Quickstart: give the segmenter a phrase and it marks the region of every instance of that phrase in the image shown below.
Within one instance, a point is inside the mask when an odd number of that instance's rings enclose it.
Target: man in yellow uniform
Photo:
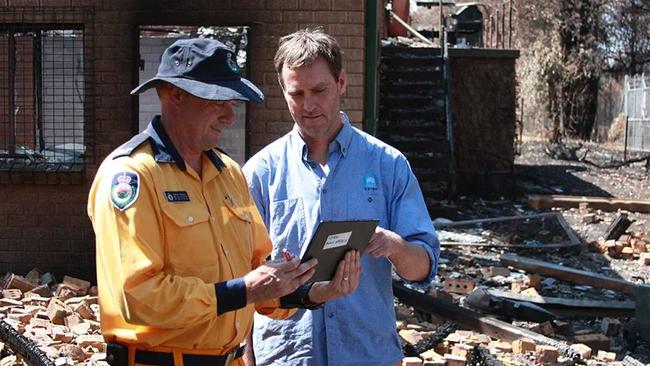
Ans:
[[[253,311],[279,319],[293,315],[293,310],[280,308],[278,298],[293,293],[313,275],[314,260],[300,265],[299,259],[265,262],[272,246],[239,166],[215,147],[224,128],[234,123],[233,104],[235,100],[260,102],[264,99],[261,91],[246,79],[241,78],[233,51],[218,41],[207,39],[184,39],[176,42],[163,53],[157,76],[131,91],[135,94],[155,87],[161,102],[161,115],[154,118],[145,131],[136,136],[109,155],[99,168],[89,195],[88,212],[96,234],[97,270],[102,332],[108,344],[107,359],[111,365],[241,365],[242,341],[251,329]]]

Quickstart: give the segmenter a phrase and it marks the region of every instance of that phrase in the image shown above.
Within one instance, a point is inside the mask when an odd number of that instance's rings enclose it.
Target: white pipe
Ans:
[[[389,9],[389,14],[393,17],[403,26],[410,32],[420,39],[424,42],[433,47],[437,46],[430,40],[422,35],[394,13],[393,11]]]

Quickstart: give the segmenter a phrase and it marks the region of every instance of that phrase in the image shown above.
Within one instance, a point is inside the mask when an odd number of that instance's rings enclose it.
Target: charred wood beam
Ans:
[[[609,212],[615,212],[620,209],[633,212],[650,213],[650,201],[613,199],[604,197],[581,197],[561,195],[528,195],[526,201],[532,208],[578,208],[580,203],[588,203],[590,208],[597,209]]]
[[[533,297],[525,296],[516,293],[496,290],[488,290],[489,293],[495,296],[517,300],[530,302],[543,305],[557,305],[569,307],[592,308],[605,308],[616,309],[635,310],[635,301],[609,301],[589,300],[541,296]]]
[[[492,337],[505,340],[512,341],[523,338],[530,338],[536,343],[554,346],[563,354],[571,359],[575,359],[579,358],[579,354],[569,348],[567,344],[559,342],[534,332],[515,326],[511,324],[477,312],[459,306],[449,301],[434,298],[408,288],[398,281],[393,281],[393,289],[395,295],[401,303],[429,313],[438,315],[446,319],[453,321],[466,328],[480,332]]]
[[[603,236],[606,240],[618,240],[625,232],[633,222],[627,218],[627,214],[623,213],[619,213],[616,218],[609,226],[605,232]]]
[[[550,217],[560,215],[554,212],[552,213],[545,213],[537,214],[522,216],[512,216],[498,217],[460,221],[436,225],[436,228],[440,227],[441,228],[454,227],[470,225],[479,224],[485,224],[499,222],[515,221],[519,221],[529,219],[534,219]]]
[[[495,247],[521,248],[524,249],[552,249],[565,248],[582,244],[580,239],[561,214],[557,212],[551,213],[545,213],[522,216],[512,216],[469,220],[435,225],[437,230],[443,230],[446,228],[454,228],[466,226],[470,227],[479,224],[485,224],[527,220],[536,219],[554,218],[561,227],[569,241],[559,243],[547,243],[536,245],[514,244],[488,243],[457,242],[447,241],[441,241],[441,246],[472,246]]]
[[[571,247],[581,243],[574,243],[570,242],[566,243],[553,243],[545,244],[547,243],[530,245],[522,244],[508,244],[496,243],[464,242],[440,241],[441,246],[453,246],[488,247],[497,247],[519,249],[542,249],[546,250],[551,249],[559,249]]]
[[[555,319],[557,315],[540,306],[525,300],[521,301],[497,296],[479,287],[465,297],[464,305],[473,308],[477,310],[504,317],[541,323]]]
[[[586,159],[586,152],[585,155],[580,161],[595,167],[602,169],[614,169],[629,165],[635,163],[639,162],[646,161],[646,163],[650,161],[650,156],[644,156],[631,159],[627,159],[623,161],[617,162],[612,162],[604,164],[597,163]]]
[[[481,366],[503,366],[505,364],[500,361],[490,352],[488,348],[482,347],[476,347],[472,353],[472,356],[471,360],[470,365]]]
[[[457,325],[452,322],[447,322],[436,329],[434,334],[425,336],[425,337],[414,345],[409,343],[400,336],[399,336],[402,343],[402,350],[406,356],[412,356],[419,357],[420,354],[434,348],[439,343],[443,341],[446,337],[457,329]]]
[[[601,301],[563,298],[542,296],[534,297],[523,296],[519,294],[510,292],[494,290],[487,291],[493,296],[534,303],[553,311],[553,313],[566,317],[610,317],[614,316],[629,317],[634,317],[636,305],[634,301]]]
[[[502,265],[524,270],[528,272],[542,275],[551,276],[568,282],[592,286],[600,288],[605,288],[633,295],[634,296],[637,285],[624,280],[607,277],[593,272],[585,271],[541,261],[530,258],[509,254],[502,254],[500,258]]]

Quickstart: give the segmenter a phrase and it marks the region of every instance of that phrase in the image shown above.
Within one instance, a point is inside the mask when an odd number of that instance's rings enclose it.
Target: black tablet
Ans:
[[[345,254],[348,250],[355,249],[361,253],[364,251],[378,224],[379,220],[365,220],[363,221],[324,221],[320,223],[310,241],[307,249],[302,257],[301,261],[304,262],[312,258],[318,258],[318,263],[315,274],[309,281],[328,281],[332,279],[336,272],[338,264],[343,258]]]

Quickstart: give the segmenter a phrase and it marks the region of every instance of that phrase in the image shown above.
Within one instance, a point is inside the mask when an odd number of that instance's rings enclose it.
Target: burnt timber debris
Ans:
[[[545,275],[564,280],[569,282],[597,287],[605,288],[633,295],[635,293],[636,285],[627,281],[611,278],[598,274],[541,261],[530,258],[509,254],[503,254],[500,258],[503,265],[525,270],[528,272]]]
[[[566,318],[577,317],[609,317],[614,316],[629,317],[634,316],[635,306],[635,301],[609,301],[587,300],[554,297],[542,296],[525,296],[517,293],[495,290],[489,290],[488,293],[496,297],[528,302],[540,305],[561,316]]]
[[[578,210],[514,216],[508,215],[436,224],[439,230],[472,235],[478,245],[443,245],[437,283],[425,293],[412,290],[400,283],[395,283],[399,332],[405,357],[403,365],[574,365],[638,365],[650,361],[642,356],[648,349],[638,335],[641,325],[633,319],[638,316],[635,293],[644,280],[618,278],[610,272],[605,273],[582,265],[581,259],[598,257],[646,267],[647,235],[638,229],[643,222],[637,214],[592,212],[588,205],[581,205]],[[56,365],[103,365],[103,343],[98,327],[96,298],[88,282],[67,277],[59,284],[52,275],[33,271],[23,276],[9,274],[1,283],[0,318],[46,354]],[[601,225],[600,236],[605,234],[618,217],[626,217],[631,223],[618,238],[607,241],[615,249],[601,249],[597,240],[583,239],[573,230],[575,226],[592,228]],[[25,364],[28,357],[9,342],[0,340],[0,360],[9,365]],[[487,306],[472,306],[472,300],[483,291],[487,292]],[[583,216],[592,213],[600,218],[596,221],[584,222]],[[34,315],[26,314],[35,306],[41,309]],[[624,257],[624,248],[630,248],[632,255]],[[490,239],[501,246],[492,246]],[[43,333],[50,328],[54,334]],[[562,244],[552,248],[547,244]]]
[[[497,319],[459,306],[449,301],[434,298],[425,294],[409,289],[399,282],[393,282],[393,289],[396,297],[403,303],[431,314],[436,314],[455,322],[467,329],[475,330],[494,338],[511,341],[515,341],[522,338],[531,339],[538,343],[555,347],[564,354],[572,358],[579,356],[567,345],[542,335]]]
[[[480,219],[437,224],[436,228],[441,238],[441,246],[478,246],[536,249],[552,249],[580,245],[581,241],[559,212],[530,215]],[[480,233],[489,235],[482,235],[476,242],[444,240],[449,237],[462,239],[468,236],[453,235],[453,232],[466,231],[475,227]],[[543,230],[548,234],[554,234],[549,243],[539,239],[540,234]],[[524,231],[539,234],[530,237],[517,238],[515,233]],[[563,233],[551,233],[545,226],[560,228]],[[524,229],[526,225],[530,229]],[[490,234],[490,228],[494,228]],[[512,228],[516,225],[517,229]]]
[[[578,365],[635,365],[650,362],[647,343],[641,340],[639,330],[643,328],[637,319],[641,317],[635,297],[639,287],[647,282],[649,245],[644,216],[624,211],[606,212],[595,208],[586,202],[577,202],[574,208],[530,215],[535,212],[513,203],[516,216],[493,214],[499,210],[491,210],[491,217],[460,221],[440,220],[434,222],[442,243],[437,285],[425,293],[413,290],[407,285],[394,284],[394,292],[400,305],[412,308],[415,324],[424,325],[423,334],[437,330],[435,324],[451,320],[460,328],[434,348],[435,356],[428,352],[404,355],[419,358],[421,363],[407,363],[411,365],[480,365],[493,364],[516,365]],[[484,290],[489,296],[482,295],[482,308],[472,301]],[[638,273],[618,273],[613,270],[622,266]],[[477,333],[488,337],[484,343],[476,342]],[[478,355],[491,355],[490,360]],[[551,247],[547,244],[562,244]]]
[[[618,240],[622,236],[632,223],[633,222],[626,217],[629,216],[625,213],[619,213],[614,221],[610,225],[605,232],[604,236],[605,240]]]
[[[527,196],[526,200],[527,204],[536,209],[565,208],[565,209],[578,208],[581,203],[585,203],[593,209],[601,210],[611,212],[615,212],[619,210],[642,213],[650,213],[650,201],[642,200],[634,200],[600,197],[581,197],[561,195],[548,195],[532,194]]]

